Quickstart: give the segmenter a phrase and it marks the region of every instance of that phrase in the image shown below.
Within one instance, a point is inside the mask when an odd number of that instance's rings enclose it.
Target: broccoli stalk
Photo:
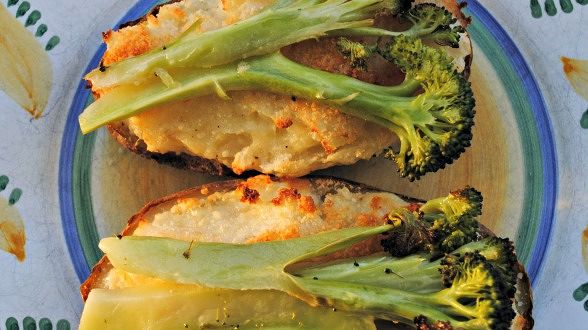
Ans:
[[[131,272],[187,284],[196,284],[212,288],[264,290],[278,290],[285,291],[308,301],[312,301],[314,297],[298,289],[292,281],[292,276],[284,270],[289,266],[302,261],[336,252],[369,238],[395,228],[390,225],[371,228],[350,228],[317,234],[312,236],[282,241],[274,241],[250,244],[234,244],[201,242],[193,243],[167,238],[130,236],[121,238],[104,238],[98,245],[105,252],[114,267]]]
[[[388,286],[378,286],[366,284],[360,284],[303,277],[295,277],[294,282],[302,289],[313,294],[323,305],[334,306],[342,310],[359,311],[383,319],[400,321],[408,323],[423,315],[429,320],[446,322],[456,329],[509,329],[511,322],[515,315],[512,309],[512,302],[501,283],[497,282],[498,275],[491,263],[487,262],[479,253],[467,253],[452,265],[453,269],[452,278],[442,280],[449,283],[449,287],[433,292],[419,293],[413,291],[412,287],[398,289]],[[442,274],[437,277],[446,276]]]
[[[373,317],[340,311],[334,313],[331,308],[315,308],[282,292],[265,290],[253,290],[243,291],[239,290],[211,289],[188,285],[172,284],[134,287],[119,289],[93,289],[86,302],[80,321],[79,330],[130,329],[253,329],[261,328],[268,329],[353,329],[376,330]]]
[[[378,253],[368,256],[331,262],[299,269],[291,270],[291,273],[301,277],[310,278],[316,277],[321,280],[325,280],[377,286],[384,286],[396,289],[402,289],[411,288],[411,292],[424,293],[429,293],[441,290],[445,286],[450,286],[453,278],[455,277],[454,266],[462,255],[469,253],[478,253],[491,263],[502,279],[510,281],[516,279],[516,267],[512,267],[518,262],[511,242],[507,239],[491,237],[467,244],[441,258],[432,259],[429,253],[416,253],[401,258],[382,253]],[[509,286],[514,289],[516,282],[509,282]],[[509,292],[509,297],[513,298],[514,292]],[[389,276],[381,276],[385,273]],[[442,272],[444,277],[440,278]]]
[[[518,266],[511,243],[505,240],[491,238],[466,244],[437,259],[426,249],[422,248],[407,256],[397,257],[382,253],[357,258],[322,262],[315,258],[344,250],[361,241],[385,234],[388,247],[401,245],[404,231],[412,231],[413,221],[423,221],[423,228],[431,230],[430,237],[434,236],[434,227],[423,217],[414,217],[415,212],[403,208],[390,212],[394,215],[388,225],[372,228],[349,228],[296,239],[249,244],[193,243],[165,238],[141,237],[108,238],[101,241],[100,246],[114,267],[126,271],[187,284],[197,284],[205,287],[242,290],[276,290],[285,292],[314,306],[327,306],[353,313],[407,323],[416,322],[421,326],[427,325],[431,328],[448,329],[452,327],[463,329],[507,329],[515,315],[512,306]],[[446,204],[437,198],[430,206]],[[399,243],[389,242],[401,238]]]
[[[291,269],[291,273],[299,277],[312,279],[317,278],[321,281],[332,281],[350,283],[361,285],[379,286],[397,289],[405,289],[410,288],[411,292],[422,293],[432,292],[442,289],[443,284],[440,280],[441,259],[430,261],[427,254],[415,254],[400,258],[384,253],[377,253],[369,256],[343,260],[337,260],[333,262],[308,267]]]
[[[209,68],[253,56],[268,54],[278,51],[282,47],[301,41],[321,37],[330,31],[348,28],[371,26],[376,13],[386,10],[393,14],[397,14],[410,6],[410,0],[355,0],[351,1],[341,0],[330,1],[322,0],[294,0],[290,1],[279,1],[273,6],[243,21],[219,29],[201,33],[197,32],[200,22],[197,22],[177,40],[162,48],[92,71],[86,78],[91,81],[94,88],[103,89],[128,84],[138,84],[152,79],[157,70],[164,70],[168,71],[172,68]]]
[[[434,172],[450,163],[460,155],[470,143],[474,112],[474,100],[469,82],[454,69],[451,58],[442,50],[426,46],[418,39],[400,36],[393,39],[382,53],[406,72],[406,81],[396,86],[380,86],[367,83],[342,75],[316,70],[291,61],[279,53],[258,57],[249,58],[240,62],[206,69],[169,72],[174,81],[165,84],[156,81],[138,86],[129,85],[121,86],[108,93],[89,106],[79,118],[81,128],[84,134],[110,122],[127,118],[152,107],[172,101],[214,93],[228,99],[227,91],[261,89],[281,94],[294,95],[335,106],[343,112],[376,123],[393,131],[400,138],[400,148],[387,153],[396,163],[402,176],[414,180],[428,172]],[[422,88],[422,93],[412,96]]]
[[[375,27],[361,27],[338,30],[330,32],[329,35],[338,36],[364,36],[395,37],[402,35],[413,37],[417,37],[424,40],[430,40],[440,45],[458,48],[461,34],[465,33],[465,29],[460,25],[456,24],[457,20],[448,10],[430,3],[423,3],[415,6],[405,11],[401,11],[398,15],[411,23],[411,27],[403,31],[392,31]]]

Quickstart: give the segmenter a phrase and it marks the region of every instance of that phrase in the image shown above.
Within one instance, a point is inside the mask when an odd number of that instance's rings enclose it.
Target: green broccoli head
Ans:
[[[400,2],[391,5],[389,10],[380,11],[379,13],[394,15],[403,19],[412,24],[407,30],[400,31],[384,29],[379,27],[368,27],[350,28],[343,31],[335,31],[334,35],[359,36],[388,37],[395,37],[401,35],[412,37],[416,37],[428,42],[433,42],[441,46],[447,46],[459,49],[460,37],[467,31],[458,23],[456,18],[446,8],[429,3],[418,4],[411,8]]]
[[[402,223],[400,227],[389,234],[382,242],[385,251],[389,252],[394,256],[401,257],[419,251],[425,251],[431,255],[431,258],[435,258],[446,253],[450,253],[461,246],[474,241],[478,239],[478,232],[479,224],[475,217],[468,215],[456,217],[443,214],[439,214],[432,218],[426,218],[425,213],[413,211],[406,209],[398,209],[389,213],[388,218],[396,222]]]
[[[442,305],[446,305],[446,314],[454,319],[450,320],[431,320],[434,321],[448,321],[454,328],[475,329],[509,329],[512,321],[516,315],[512,307],[512,301],[509,293],[512,288],[510,283],[505,283],[500,280],[500,274],[490,262],[478,252],[467,253],[460,257],[454,257],[445,263],[440,270],[444,282],[448,287],[432,296]]]
[[[415,25],[418,25],[422,29],[430,29],[434,31],[440,26],[449,26],[455,24],[457,20],[453,16],[448,10],[443,7],[440,7],[432,3],[422,3],[416,5],[407,11],[406,17]]]
[[[425,40],[430,40],[440,45],[458,48],[461,34],[465,32],[464,28],[457,24],[457,19],[446,9],[430,3],[423,3],[415,6],[408,10],[404,16],[413,23],[412,27],[404,33],[420,37]]]
[[[477,252],[484,256],[492,264],[499,275],[501,283],[508,283],[510,290],[506,293],[512,298],[516,292],[515,287],[517,282],[518,270],[518,260],[516,256],[515,248],[513,242],[506,238],[490,237],[462,246],[453,252],[459,254]]]
[[[513,242],[506,238],[492,237],[487,240],[487,244],[488,248],[484,250],[485,256],[488,260],[492,260],[493,264],[501,276],[502,282],[510,284],[512,289],[509,293],[509,296],[513,297],[516,291],[515,288],[518,276],[518,260],[516,256],[515,249]]]
[[[339,51],[343,55],[349,59],[350,63],[353,67],[358,68],[365,70],[367,69],[367,60],[371,57],[375,50],[377,46],[371,47],[367,46],[359,42],[355,42],[350,40],[346,38],[341,37],[337,42],[337,47]]]
[[[480,192],[475,189],[467,186],[466,188],[452,192],[448,196],[430,200],[422,205],[419,210],[423,215],[423,219],[431,224],[432,227],[433,237],[440,241],[440,252],[444,253],[448,253],[463,245],[478,239],[477,231],[479,226],[476,217],[481,215],[483,198]]]
[[[337,264],[328,264],[323,268],[313,268],[309,273],[292,278],[298,286],[318,297],[321,305],[333,306],[345,310],[360,310],[387,320],[400,320],[404,322],[414,320],[418,329],[508,329],[515,315],[508,292],[512,289],[510,283],[503,283],[494,265],[478,252],[469,252],[462,255],[454,255],[439,262],[420,261],[414,266],[415,256],[401,258],[387,257],[379,255],[366,260],[360,258],[354,266],[349,259]],[[429,286],[427,290],[422,291],[422,283],[431,280],[437,280],[439,287]],[[418,281],[405,281],[405,276],[420,277]],[[399,272],[390,278],[393,269]]]
[[[468,252],[461,254],[457,253],[451,254],[447,254],[441,259],[440,263],[441,267],[439,269],[442,278],[442,282],[445,287],[451,287],[456,277],[468,267],[471,267],[472,265],[476,265],[487,262],[487,260],[478,250],[473,252]]]
[[[461,217],[463,218],[454,219],[438,220],[433,223],[433,237],[439,242],[435,254],[446,253],[454,250],[459,247],[472,241],[477,237],[477,233],[478,223],[476,219],[472,217]]]
[[[426,40],[430,40],[442,46],[448,46],[454,48],[459,48],[459,43],[461,34],[465,33],[466,31],[462,26],[458,25],[453,27],[443,27],[438,29],[426,38]]]
[[[393,39],[387,47],[380,51],[383,57],[399,66],[405,72],[407,80],[419,82],[423,92],[412,98],[406,106],[404,121],[396,120],[396,127],[390,127],[400,138],[400,150],[389,150],[385,155],[395,161],[399,169],[400,174],[414,180],[429,172],[434,172],[450,164],[462,154],[471,143],[475,101],[470,84],[465,77],[454,68],[453,60],[445,51],[426,46],[420,39],[408,37],[402,35]]]
[[[471,144],[475,102],[470,84],[462,73],[457,72],[452,58],[444,49],[427,46],[425,41],[433,41],[438,44],[458,47],[461,33],[466,31],[456,23],[456,19],[447,9],[431,4],[419,4],[399,14],[413,23],[412,27],[405,31],[395,32],[374,28],[358,30],[358,36],[362,31],[368,34],[392,37],[387,47],[381,47],[379,42],[374,45],[367,45],[341,38],[338,43],[339,51],[349,59],[352,66],[362,69],[366,69],[368,59],[376,53],[395,64],[406,73],[406,78],[401,89],[404,94],[413,96],[404,103],[395,101],[390,104],[402,113],[393,111],[375,115],[391,122],[387,126],[398,136],[400,143],[399,148],[390,148],[383,155],[395,161],[402,176],[407,177],[412,181],[429,172],[434,172],[453,163]]]
[[[482,214],[483,196],[479,191],[474,188],[467,186],[466,188],[452,192],[445,201],[446,204],[452,211],[456,216],[463,215],[478,216]]]

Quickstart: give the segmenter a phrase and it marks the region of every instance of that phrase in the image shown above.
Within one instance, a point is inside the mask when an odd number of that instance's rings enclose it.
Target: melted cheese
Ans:
[[[265,173],[293,176],[302,176],[313,170],[329,167],[340,164],[353,164],[359,159],[368,159],[390,145],[394,139],[391,132],[366,121],[341,114],[338,110],[302,100],[293,101],[289,98],[262,92],[231,92],[232,101],[224,101],[215,96],[210,96],[167,105],[128,119],[128,126],[133,133],[145,141],[149,151],[161,153],[171,152],[185,153],[219,161],[237,173],[252,169]]]

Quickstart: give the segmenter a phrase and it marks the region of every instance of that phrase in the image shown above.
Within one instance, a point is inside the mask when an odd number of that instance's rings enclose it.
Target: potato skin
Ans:
[[[200,173],[205,173],[220,176],[235,176],[236,174],[228,167],[217,161],[204,158],[183,153],[172,153],[174,152],[162,153],[152,152],[148,150],[146,144],[135,135],[131,133],[124,122],[113,123],[108,125],[108,130],[111,136],[120,144],[129,150],[146,158],[154,160],[159,163],[169,165],[177,168]]]

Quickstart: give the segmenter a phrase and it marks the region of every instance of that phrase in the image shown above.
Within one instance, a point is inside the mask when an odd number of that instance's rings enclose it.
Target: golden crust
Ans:
[[[221,192],[236,189],[242,180],[232,180],[230,181],[225,181],[203,185],[198,187],[185,190],[154,200],[145,205],[138,213],[134,215],[128,220],[127,225],[120,234],[122,236],[128,236],[132,235],[148,212],[170,201],[200,196],[203,197],[216,192]],[[100,277],[112,268],[106,256],[103,256],[93,268],[89,277],[84,281],[80,287],[80,291],[83,299],[85,301],[90,292],[94,287]]]
[[[146,15],[136,20],[121,25],[116,31],[110,30],[103,33],[103,42],[107,45],[107,49],[102,59],[101,65],[108,66],[124,59],[142,54],[159,46],[173,39],[173,36],[169,35],[163,38],[159,39],[154,38],[150,32],[149,26],[155,26],[159,25],[159,20],[158,15],[161,8],[182,1],[180,0],[171,0],[165,4],[159,5],[155,7]],[[186,16],[185,12],[178,8],[168,7],[172,8],[169,12],[176,16],[177,21],[185,20]]]
[[[122,38],[126,40],[125,47],[110,48],[105,54],[102,61],[103,65],[107,66],[124,59],[142,54],[154,48],[151,40],[149,31],[142,25],[138,25],[136,26],[130,27],[120,30],[117,34],[117,38]],[[109,31],[103,34],[103,41],[107,44],[111,43],[112,35],[112,31]]]

